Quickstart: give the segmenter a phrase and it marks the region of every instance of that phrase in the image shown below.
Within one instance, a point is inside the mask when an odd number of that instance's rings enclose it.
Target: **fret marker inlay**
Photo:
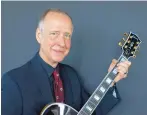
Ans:
[[[94,98],[98,101],[100,98],[98,95],[94,95]]]
[[[109,85],[110,84],[112,80],[109,78],[107,78],[106,81]]]
[[[85,107],[90,111],[92,111],[92,108],[88,106]]]
[[[116,67],[113,71],[113,72],[116,76],[117,73],[117,71]]]
[[[101,87],[100,90],[104,93],[105,92],[105,88],[103,87]]]

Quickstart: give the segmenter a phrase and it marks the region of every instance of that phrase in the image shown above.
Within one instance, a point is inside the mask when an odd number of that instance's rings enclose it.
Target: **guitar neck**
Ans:
[[[117,74],[116,64],[114,68],[107,74],[100,84],[96,89],[89,99],[88,100],[84,105],[80,111],[79,110],[78,115],[91,115],[101,101],[111,86],[111,85],[115,78]],[[118,63],[122,61],[129,60],[123,55],[121,55],[118,60]]]

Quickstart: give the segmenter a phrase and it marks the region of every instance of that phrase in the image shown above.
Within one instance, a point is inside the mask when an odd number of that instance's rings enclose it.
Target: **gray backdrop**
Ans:
[[[35,31],[37,24],[38,19],[42,12],[48,8],[60,8],[66,11],[70,14],[73,19],[74,27],[75,28],[72,39],[72,47],[69,56],[65,59],[63,63],[69,64],[75,68],[80,74],[84,82],[84,85],[88,91],[92,93],[97,86],[106,74],[110,63],[113,58],[118,58],[121,53],[121,49],[117,44],[122,37],[124,32],[128,32],[131,31],[138,34],[143,42],[142,42],[140,51],[136,59],[132,59],[132,66],[129,72],[128,78],[118,83],[118,88],[122,99],[121,103],[114,108],[108,115],[147,115],[147,99],[146,101],[147,93],[146,87],[147,77],[146,73],[147,61],[147,52],[146,54],[147,46],[147,2],[97,2],[99,1],[91,2],[49,2],[51,1],[44,2],[35,2],[2,2],[2,74],[13,68],[20,66],[30,59],[34,56],[39,47],[35,39]]]

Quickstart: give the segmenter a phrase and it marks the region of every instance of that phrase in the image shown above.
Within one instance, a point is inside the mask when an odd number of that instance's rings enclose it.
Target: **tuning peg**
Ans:
[[[133,56],[135,59],[136,57],[136,56],[139,52],[139,50],[136,50]]]
[[[128,46],[126,44],[124,48],[127,48]]]
[[[124,42],[126,41],[125,38],[122,38]]]
[[[122,46],[122,43],[120,42],[117,44],[120,46]]]
[[[136,55],[134,53],[133,58],[136,58]]]
[[[120,42],[118,44],[119,46],[123,46],[124,42],[126,41],[125,38],[122,38]]]
[[[134,48],[136,51],[137,47],[137,46],[135,46]]]
[[[128,37],[128,33],[124,33],[124,35]]]
[[[136,42],[138,44],[141,42]]]
[[[130,43],[132,41],[128,40],[127,43]]]

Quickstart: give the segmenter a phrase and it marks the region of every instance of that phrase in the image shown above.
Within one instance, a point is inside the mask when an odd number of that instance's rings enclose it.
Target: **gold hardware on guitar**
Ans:
[[[125,38],[122,38],[124,42],[126,41]]]
[[[128,46],[127,45],[123,48],[127,48]]]
[[[129,39],[127,43],[130,43],[131,41]]]
[[[136,51],[137,47],[137,46],[135,46],[134,48]]]
[[[124,33],[124,36],[128,37],[128,33]]]
[[[122,46],[122,43],[120,42],[117,44],[120,46]]]
[[[136,56],[139,52],[139,50],[136,50],[134,53],[133,57],[136,58]]]

